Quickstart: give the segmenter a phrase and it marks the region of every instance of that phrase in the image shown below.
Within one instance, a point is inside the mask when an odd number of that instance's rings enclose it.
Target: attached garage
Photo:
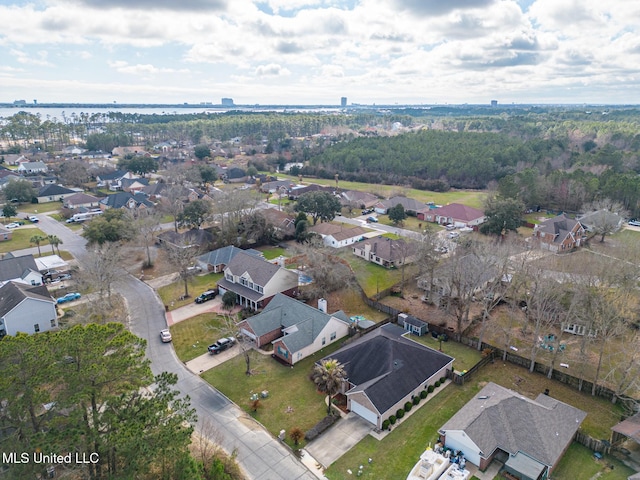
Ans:
[[[351,399],[351,406],[350,410],[371,423],[377,426],[378,421],[378,417],[377,413],[373,412],[363,405]]]

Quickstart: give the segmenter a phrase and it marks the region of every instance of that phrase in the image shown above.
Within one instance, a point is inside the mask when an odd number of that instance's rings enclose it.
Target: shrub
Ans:
[[[421,399],[425,399],[428,395],[428,394],[426,390],[424,390],[420,392],[420,397]]]
[[[440,383],[442,384],[446,381],[446,377],[444,376],[440,378]]]
[[[397,419],[395,415],[391,415],[389,418],[389,420],[392,425],[396,423]]]
[[[413,405],[418,405],[420,401],[421,397],[419,396],[414,396],[412,400]]]
[[[316,438],[327,429],[337,421],[340,417],[332,415],[327,415],[321,420],[313,427],[305,433],[305,440],[310,441]]]
[[[409,412],[411,410],[413,406],[412,402],[408,401],[407,401],[404,406],[404,410],[407,412]]]
[[[436,381],[434,385],[435,387],[436,388],[440,386],[440,381],[438,381],[440,380]]]
[[[434,387],[433,385],[429,385],[428,389],[427,390],[428,393],[432,393],[434,391]]]
[[[399,419],[403,418],[405,411],[402,409],[398,409],[396,413],[396,417]]]
[[[389,426],[390,423],[388,419],[382,422],[382,430],[386,430],[390,427]]]

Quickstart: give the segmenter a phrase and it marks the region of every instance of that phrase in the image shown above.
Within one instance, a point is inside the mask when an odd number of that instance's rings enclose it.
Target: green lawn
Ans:
[[[223,320],[220,316],[210,313],[205,313],[175,324],[170,328],[172,335],[172,342],[177,355],[182,362],[186,362],[195,358],[207,352],[207,346],[211,344],[221,337],[227,335],[224,326]]]
[[[308,378],[314,362],[338,349],[342,343],[338,341],[311,356],[297,363],[293,368],[283,365],[266,355],[250,350],[252,376],[246,376],[244,355],[239,355],[217,367],[204,373],[202,377],[246,411],[251,414],[275,436],[283,429],[288,432],[296,426],[306,432],[326,415],[325,395],[317,393],[314,385]],[[259,393],[265,390],[269,392],[269,397],[261,400],[261,406],[255,414],[251,411],[250,398],[253,393]],[[299,443],[299,448],[304,447],[304,439]],[[286,443],[293,445],[287,436]]]
[[[584,446],[574,442],[570,447],[552,474],[553,480],[569,480],[598,478],[600,480],[626,480],[634,471],[615,458],[610,456],[606,456],[600,460],[595,458],[592,451]],[[613,465],[613,469],[609,468]]]
[[[350,249],[345,250],[343,249],[337,254],[347,261],[353,270],[358,282],[365,292],[367,296],[371,297],[377,293],[393,286],[401,282],[402,276],[402,269],[387,269],[374,263],[369,262],[354,255]],[[408,264],[405,268],[405,281],[411,279],[415,273],[416,267]]]
[[[50,202],[39,204],[23,204],[18,207],[18,212],[24,214],[35,214],[55,211],[62,208],[62,202]]]
[[[452,341],[445,342],[442,342],[442,352],[456,359],[453,366],[456,371],[468,370],[478,363],[482,357],[482,353],[474,349],[470,348],[460,343]],[[413,335],[409,338],[438,351],[440,342],[429,334],[422,336],[417,336]]]
[[[36,227],[34,228],[29,228],[21,227],[12,230],[12,239],[7,241],[0,242],[0,253],[5,253],[11,251],[24,249],[37,246],[35,244],[31,244],[30,240],[33,236],[38,235],[46,237],[45,233]],[[43,254],[46,254],[46,249],[51,250],[46,240],[40,244],[40,248]]]
[[[184,295],[184,282],[179,280],[169,285],[164,286],[158,289],[158,293],[164,304],[169,306],[169,310],[173,310],[177,308],[193,302],[193,299],[204,291],[215,288],[217,283],[222,277],[223,273],[209,273],[202,275],[194,275],[188,279],[189,298],[180,300],[180,297]]]
[[[280,256],[289,256],[284,248],[278,247],[273,247],[270,246],[266,247],[261,247],[257,249],[262,252],[265,259],[270,260],[274,259]]]

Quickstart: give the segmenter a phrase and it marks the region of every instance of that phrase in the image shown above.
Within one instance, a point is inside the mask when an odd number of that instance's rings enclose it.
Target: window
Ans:
[[[225,279],[233,283],[234,282],[233,275],[230,273],[225,273]]]
[[[51,319],[50,324],[51,322],[51,326],[52,328],[56,327],[56,321],[55,319]]]
[[[332,332],[330,335],[330,341],[332,341],[336,339],[336,332]]]
[[[326,343],[326,337],[323,337],[322,340],[322,345],[325,345]]]
[[[278,346],[278,354],[282,355],[284,358],[288,358],[288,354],[289,352],[281,347],[282,346]]]
[[[41,330],[40,329],[39,324],[34,324],[34,332],[37,333]]]

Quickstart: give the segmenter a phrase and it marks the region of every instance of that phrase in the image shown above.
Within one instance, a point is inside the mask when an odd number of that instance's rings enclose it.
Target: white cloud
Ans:
[[[189,73],[189,69],[160,68],[150,64],[139,64],[131,65],[124,61],[111,61],[113,62],[108,62],[109,66],[118,72],[121,73],[136,75],[153,75],[162,73],[163,74],[177,74],[175,73],[184,74]]]
[[[281,77],[290,75],[292,73],[287,69],[278,64],[271,63],[266,65],[259,65],[255,70],[255,75],[259,77]]]

